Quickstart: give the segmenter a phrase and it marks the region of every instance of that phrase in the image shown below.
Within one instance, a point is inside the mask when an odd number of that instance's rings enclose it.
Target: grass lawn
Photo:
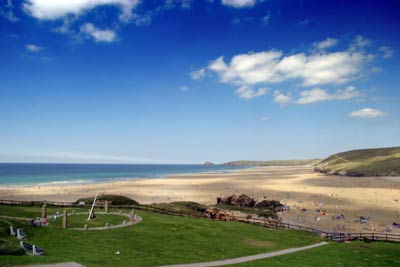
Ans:
[[[88,214],[82,215],[81,214],[77,215],[69,215],[68,218],[68,227],[73,228],[83,228],[86,223],[90,229],[91,226],[92,227],[103,227],[107,223],[111,225],[115,225],[122,224],[123,220],[129,220],[129,218],[123,216],[115,215],[107,214],[109,215],[100,214],[96,213],[96,219],[88,221],[87,220]],[[58,218],[57,222],[54,225],[54,227],[62,227],[62,218]],[[53,224],[53,220],[51,219],[50,218],[50,222],[51,226]]]
[[[28,227],[25,222],[8,221],[24,228],[29,237],[28,242],[33,243],[46,250],[47,255],[42,257],[22,256],[0,256],[0,266],[9,266],[25,264],[73,261],[89,266],[160,266],[158,265],[196,262],[217,260],[279,250],[291,247],[296,247],[320,242],[320,237],[307,232],[280,230],[270,230],[257,226],[234,222],[221,222],[204,219],[177,217],[138,211],[138,215],[144,218],[142,222],[133,226],[103,231],[90,231],[84,232],[73,230],[65,230],[58,227],[51,227],[38,228]],[[41,208],[33,208],[0,206],[0,215],[13,215],[23,216],[26,211],[36,217]],[[120,251],[121,255],[115,255],[115,251]]]
[[[379,242],[371,243],[352,242],[347,244],[341,243],[331,243],[325,246],[309,250],[272,258],[233,265],[229,265],[229,267],[284,267],[288,266],[295,267],[306,267],[310,266],[329,267],[364,267],[368,266],[373,267],[389,267],[400,266],[400,244]]]

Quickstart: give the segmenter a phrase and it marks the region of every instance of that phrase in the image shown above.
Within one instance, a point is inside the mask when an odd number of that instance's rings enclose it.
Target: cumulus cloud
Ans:
[[[258,1],[254,0],[221,0],[221,3],[224,5],[236,8],[242,8],[253,7],[256,3]]]
[[[211,61],[208,65],[197,70],[191,72],[191,77],[195,80],[203,78],[206,73],[214,73],[222,83],[226,83],[245,88],[250,88],[264,84],[276,84],[286,82],[294,82],[304,87],[314,87],[314,89],[308,90],[304,90],[301,95],[293,99],[292,95],[286,95],[282,93],[274,95],[274,101],[281,104],[296,103],[300,104],[311,103],[319,101],[351,99],[360,96],[361,93],[353,87],[348,87],[332,92],[319,88],[321,86],[338,86],[358,79],[364,77],[377,69],[372,64],[377,55],[372,53],[367,52],[367,48],[372,42],[361,36],[356,36],[347,50],[342,50],[329,52],[325,49],[334,47],[337,43],[337,39],[329,37],[322,41],[312,44],[313,49],[309,53],[303,52],[291,54],[287,54],[277,49],[273,49],[265,51],[244,53],[235,55],[227,60],[223,55]],[[387,57],[392,55],[391,50],[386,47],[377,49]]]
[[[239,96],[240,98],[248,100],[264,95],[268,92],[268,89],[266,88],[260,88],[256,90],[253,89],[248,86],[244,85],[245,86],[242,86],[235,91],[235,94]]]
[[[82,33],[92,38],[97,42],[113,42],[116,38],[116,33],[112,30],[108,29],[102,30],[98,28],[97,28],[91,23],[87,23],[83,25],[82,25],[80,29],[81,33]]]
[[[337,39],[332,38],[328,37],[328,38],[320,42],[315,42],[313,46],[318,50],[324,50],[331,47],[335,46],[337,43],[338,42]]]
[[[140,0],[83,0],[65,1],[43,0],[26,0],[23,4],[23,10],[28,14],[38,19],[51,20],[62,18],[66,16],[71,14],[77,16],[81,15],[84,12],[97,7],[107,5],[114,5],[120,8],[120,12],[119,19],[124,22],[129,21],[132,16],[132,10],[139,4]]]
[[[293,79],[301,79],[304,86],[310,86],[324,84],[341,84],[357,78],[361,71],[364,64],[371,59],[365,53],[344,51],[338,52],[306,55],[305,53],[284,56],[283,52],[275,50],[256,52],[257,53],[240,54],[233,57],[230,62],[226,62],[222,56],[213,61],[208,65],[207,69],[217,74],[220,78],[222,82],[240,84],[275,83]]]
[[[387,46],[383,46],[378,49],[378,52],[379,50],[382,54],[382,57],[386,59],[390,58],[392,57],[394,53],[393,49]]]
[[[25,48],[27,51],[35,53],[40,51],[44,49],[43,47],[35,45],[36,44],[27,44],[25,47]]]
[[[365,108],[363,109],[351,112],[349,115],[349,117],[356,118],[367,118],[365,119],[371,118],[375,118],[384,116],[384,112],[383,111],[371,108]]]
[[[277,89],[274,93],[274,102],[275,102],[281,105],[281,106],[285,106],[292,102],[292,99],[290,95],[289,94],[285,94],[281,92],[278,90]]]

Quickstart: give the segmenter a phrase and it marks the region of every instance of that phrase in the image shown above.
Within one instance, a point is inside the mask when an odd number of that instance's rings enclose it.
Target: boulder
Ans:
[[[217,198],[217,204],[226,205],[236,206],[245,207],[254,207],[254,205],[256,202],[254,199],[244,194],[238,195],[234,194],[225,198]]]
[[[285,207],[284,206],[283,204],[276,200],[262,200],[257,202],[256,202],[254,206],[256,208],[261,208],[270,209],[276,211],[276,212],[283,211]]]

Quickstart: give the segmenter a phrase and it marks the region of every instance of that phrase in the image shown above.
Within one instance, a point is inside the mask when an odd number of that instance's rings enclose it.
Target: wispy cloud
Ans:
[[[297,104],[309,104],[317,102],[325,101],[338,100],[345,100],[352,99],[358,97],[359,97],[363,94],[353,86],[349,86],[342,90],[338,90],[332,93],[330,93],[326,90],[320,88],[316,88],[309,90],[305,90],[301,92],[300,91],[300,96],[296,101]]]
[[[15,15],[14,11],[15,7],[12,0],[1,0],[0,3],[0,16],[4,17],[5,18],[11,22],[15,22],[19,21],[19,18]]]
[[[116,39],[116,34],[113,30],[109,29],[102,30],[98,28],[97,28],[91,23],[87,23],[83,25],[82,25],[80,29],[81,33],[86,34],[84,35],[89,36],[92,38],[97,42],[105,42],[109,43],[115,41]]]
[[[377,109],[369,108],[365,108],[363,109],[351,112],[349,115],[349,117],[354,118],[363,118],[367,119],[381,117],[385,115],[386,114],[382,111]]]
[[[191,72],[190,75],[193,80],[196,80],[200,79],[205,76],[206,72],[206,69],[204,68],[200,68],[202,69],[196,70]]]
[[[335,46],[337,43],[338,42],[337,39],[332,38],[328,37],[328,38],[320,42],[317,42],[312,45],[318,50],[324,50],[331,47]]]
[[[257,2],[257,0],[221,0],[221,4],[224,5],[236,8],[246,8],[253,7]]]
[[[34,44],[27,44],[25,47],[25,48],[27,51],[35,53],[40,51],[44,49],[45,48]]]
[[[240,98],[248,100],[261,96],[265,95],[268,91],[268,89],[266,88],[260,88],[256,90],[253,89],[248,86],[244,85],[245,86],[242,86],[236,90],[235,94],[237,94]]]
[[[189,91],[189,87],[185,85],[182,85],[179,89],[180,91],[185,92]]]
[[[392,57],[394,53],[393,49],[387,46],[383,46],[379,48],[378,51],[382,53],[382,57],[386,59],[390,58]]]

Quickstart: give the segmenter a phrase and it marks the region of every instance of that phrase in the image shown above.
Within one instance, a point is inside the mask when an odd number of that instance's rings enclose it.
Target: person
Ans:
[[[49,223],[47,218],[46,217],[42,219],[42,225],[44,226],[48,226]]]
[[[29,225],[33,227],[37,227],[37,226],[34,219],[32,219],[29,221]]]

